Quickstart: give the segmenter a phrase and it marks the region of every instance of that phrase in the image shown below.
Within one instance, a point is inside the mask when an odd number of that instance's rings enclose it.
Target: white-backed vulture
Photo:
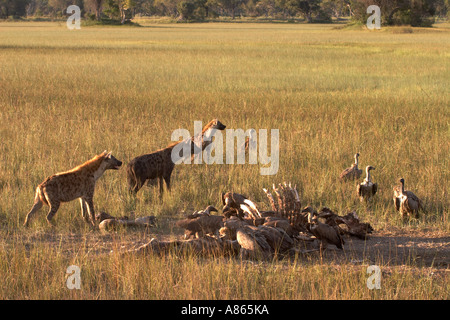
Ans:
[[[243,213],[242,217],[246,214],[255,219],[262,217],[259,211],[256,206],[256,204],[243,195],[241,194],[230,192],[222,193],[221,197],[223,205],[224,205],[223,210],[225,216],[228,212],[233,209],[239,213]]]
[[[409,190],[405,191],[404,184],[404,178],[399,178],[400,186],[393,187],[394,195],[394,203],[396,210],[400,212],[403,217],[409,216],[410,215],[414,215],[417,219],[419,210],[423,210],[422,202],[413,192]]]
[[[245,225],[236,231],[236,238],[240,246],[241,246],[240,255],[242,259],[252,259],[263,260],[268,259],[273,252],[264,235],[260,232],[258,232],[258,228],[247,225]]]
[[[366,169],[366,177],[363,182],[357,185],[357,194],[359,197],[361,202],[367,201],[369,200],[376,194],[377,190],[377,184],[372,182],[371,178],[371,174],[370,171],[375,169],[375,167],[371,166],[367,166]]]
[[[327,207],[323,207],[317,216],[321,218],[325,219],[325,224],[329,225],[333,227],[337,228],[340,234],[346,234],[357,237],[361,239],[367,239],[368,235],[374,231],[373,227],[368,223],[362,223],[356,213],[357,212],[351,212],[344,216],[340,216],[335,213]]]
[[[258,227],[258,230],[263,234],[271,248],[274,253],[280,253],[287,252],[294,244],[294,240],[281,228],[274,227],[263,225]]]
[[[328,247],[326,246],[330,243],[335,245],[339,249],[343,249],[342,245],[345,243],[339,232],[336,228],[327,224],[321,223],[318,219],[313,213],[309,212],[308,217],[308,229],[317,239],[321,241],[320,246],[320,250],[322,251]]]
[[[221,239],[230,240],[238,239],[237,240],[241,247],[240,256],[244,259],[265,259],[270,258],[273,254],[286,252],[294,245],[294,241],[283,229],[265,225],[257,226],[249,225],[243,221],[236,219],[229,219],[224,222],[224,227],[220,229]]]
[[[340,175],[340,179],[345,180],[352,180],[360,178],[360,177],[362,174],[362,170],[358,168],[359,160],[359,153],[357,153],[354,155],[355,161],[351,167],[346,168]]]
[[[193,213],[187,216],[188,219],[192,219],[196,218],[200,216],[207,216],[211,215],[211,211],[218,212],[218,211],[214,206],[210,205],[206,207],[205,210],[196,211]]]

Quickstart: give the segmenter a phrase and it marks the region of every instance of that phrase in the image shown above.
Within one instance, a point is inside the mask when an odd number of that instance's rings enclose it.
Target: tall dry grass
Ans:
[[[173,190],[159,201],[157,188],[144,188],[136,201],[127,194],[125,171],[108,172],[99,180],[95,198],[96,208],[118,216],[134,210],[139,215],[156,215],[160,220],[160,233],[174,233],[169,219],[180,217],[182,212],[220,204],[219,192],[231,190],[249,195],[263,207],[268,206],[262,187],[284,181],[298,183],[303,204],[329,207],[341,213],[354,210],[378,230],[391,226],[415,230],[433,229],[448,232],[449,130],[449,32],[446,28],[402,34],[387,31],[335,30],[328,25],[262,24],[217,24],[149,25],[143,28],[92,27],[70,32],[60,23],[0,23],[0,118],[1,124],[0,170],[1,276],[1,298],[211,298],[292,299],[315,298],[445,298],[448,286],[438,280],[429,280],[422,269],[413,272],[395,269],[387,281],[389,290],[376,293],[368,291],[364,284],[365,270],[351,265],[333,266],[313,262],[261,264],[255,267],[235,261],[184,259],[174,257],[125,260],[115,255],[92,260],[85,252],[91,243],[106,241],[100,235],[92,235],[82,221],[78,202],[64,204],[55,217],[57,229],[51,233],[44,222],[45,210],[41,210],[30,230],[24,230],[21,225],[32,204],[36,185],[53,173],[69,169],[106,149],[125,162],[169,144],[172,131],[179,128],[193,129],[193,121],[218,118],[229,128],[280,129],[280,169],[276,176],[260,176],[258,165],[194,165],[176,167],[172,179]],[[367,210],[354,196],[355,185],[339,183],[338,176],[359,151],[361,166],[375,165],[374,179],[380,186],[375,201]],[[392,187],[401,176],[405,178],[407,187],[424,200],[428,212],[419,219],[404,223],[392,207]],[[82,291],[68,292],[63,282],[66,266],[76,263],[82,264],[85,282]],[[75,234],[86,241],[35,241],[42,233],[44,238],[49,234],[63,239]],[[125,232],[112,241],[117,246],[131,237]]]

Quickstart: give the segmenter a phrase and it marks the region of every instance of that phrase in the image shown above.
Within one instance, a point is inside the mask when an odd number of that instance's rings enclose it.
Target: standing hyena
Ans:
[[[88,211],[92,224],[95,228],[95,215],[93,201],[96,180],[101,177],[105,170],[111,169],[118,170],[123,163],[110,154],[105,151],[92,159],[80,165],[69,171],[58,173],[49,177],[36,188],[35,199],[34,204],[31,210],[27,215],[24,226],[28,226],[30,219],[44,204],[49,205],[50,209],[47,216],[47,222],[52,225],[51,220],[57,211],[61,202],[67,202],[79,198],[81,203],[82,215],[86,222],[89,223]]]
[[[139,156],[131,160],[128,164],[126,169],[127,173],[128,186],[130,191],[135,194],[139,191],[146,181],[150,179],[159,179],[160,193],[162,197],[163,191],[163,178],[169,191],[170,189],[170,180],[171,174],[175,165],[172,160],[172,151],[174,147],[182,141],[171,144],[165,148],[152,153]],[[227,127],[215,118],[207,124],[202,130],[202,151],[212,142],[210,138],[213,134],[214,130],[223,130]],[[196,154],[194,141],[195,137],[190,138],[191,148],[191,155]],[[208,138],[205,141],[204,138]]]

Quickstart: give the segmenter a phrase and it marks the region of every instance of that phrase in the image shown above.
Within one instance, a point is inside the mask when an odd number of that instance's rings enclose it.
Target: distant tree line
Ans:
[[[81,8],[83,17],[94,20],[112,19],[123,22],[137,15],[144,16],[165,16],[184,21],[199,21],[221,17],[228,17],[232,19],[239,17],[247,17],[290,20],[289,19],[300,18],[309,23],[320,22],[330,22],[334,19],[338,20],[344,17],[351,17],[354,21],[366,22],[368,15],[366,11],[369,5],[378,5],[381,9],[382,25],[401,25],[424,26],[431,25],[436,17],[448,18],[449,14],[450,0],[0,0],[0,18],[41,17],[64,17],[68,6],[74,4]]]

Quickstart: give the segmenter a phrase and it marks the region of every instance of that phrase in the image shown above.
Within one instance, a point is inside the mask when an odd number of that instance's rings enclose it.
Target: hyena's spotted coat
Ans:
[[[49,177],[36,188],[35,198],[33,207],[27,215],[24,226],[27,226],[32,216],[45,204],[50,207],[47,217],[47,222],[52,225],[51,220],[56,213],[61,203],[71,201],[80,198],[82,215],[86,222],[89,223],[89,216],[92,224],[95,228],[95,215],[93,201],[96,180],[101,177],[105,170],[111,169],[118,170],[123,163],[105,151],[92,159],[80,165],[69,171],[58,173]]]
[[[159,178],[160,194],[161,196],[163,192],[163,178],[169,191],[170,189],[170,177],[175,165],[172,160],[172,150],[180,142],[176,142],[163,149],[157,151],[153,153],[139,156],[131,160],[128,164],[126,169],[127,173],[128,186],[130,191],[135,194],[140,190],[147,180]],[[213,141],[209,138],[213,135],[214,130],[223,130],[227,127],[218,120],[214,119],[203,128],[201,140],[203,151]],[[193,137],[190,139],[191,145],[191,155],[196,154],[194,141],[197,137]],[[205,137],[209,139],[204,140]]]

